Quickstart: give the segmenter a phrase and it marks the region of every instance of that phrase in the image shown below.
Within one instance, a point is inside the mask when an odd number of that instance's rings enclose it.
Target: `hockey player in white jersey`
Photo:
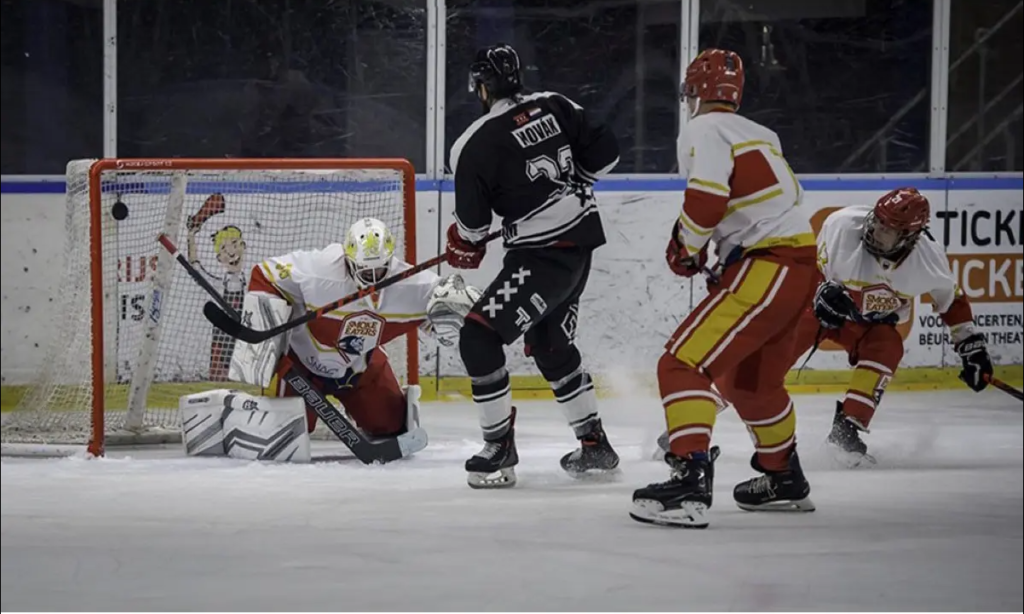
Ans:
[[[426,270],[331,312],[288,334],[256,345],[239,343],[231,363],[230,379],[261,386],[267,396],[299,396],[284,380],[290,369],[298,369],[322,394],[336,397],[357,426],[371,437],[392,437],[417,427],[418,386],[403,391],[382,346],[396,338],[419,328],[435,335],[442,344],[454,345],[463,319],[479,295],[479,290],[465,285],[458,275],[441,278]],[[267,328],[368,287],[411,267],[395,256],[395,237],[382,221],[367,217],[353,224],[342,243],[331,244],[319,250],[302,250],[268,258],[253,268],[242,311],[261,321],[252,324]],[[307,406],[308,430],[316,428],[316,413]]]
[[[810,511],[814,508],[796,450],[796,414],[784,384],[789,364],[778,359],[792,353],[794,329],[813,294],[816,278],[814,237],[808,214],[800,207],[804,191],[786,161],[778,134],[738,113],[744,89],[744,70],[740,55],[728,50],[707,48],[688,66],[681,96],[692,116],[679,135],[680,166],[688,179],[679,216],[673,220],[665,259],[673,274],[688,278],[704,272],[710,244],[714,244],[722,273],[709,286],[708,296],[690,311],[668,341],[656,368],[668,435],[669,480],[635,490],[631,517],[641,522],[699,528],[708,526],[707,510],[712,506],[715,448],[710,446],[717,414],[723,400],[733,406],[750,431],[756,449],[750,464],[761,475],[738,484],[732,493],[736,504],[744,510]]]
[[[914,298],[928,293],[939,316],[949,328],[951,340],[962,361],[961,379],[974,391],[984,390],[993,371],[984,336],[974,326],[971,304],[956,283],[943,248],[926,232],[931,213],[928,200],[914,188],[898,188],[884,195],[873,206],[848,206],[827,216],[818,237],[818,264],[822,278],[811,307],[805,312],[798,329],[794,360],[826,338],[845,348],[854,369],[847,392],[837,405],[833,426],[827,440],[850,465],[874,463],[860,434],[867,432],[883,394],[904,355],[903,340],[895,325],[908,320]]]

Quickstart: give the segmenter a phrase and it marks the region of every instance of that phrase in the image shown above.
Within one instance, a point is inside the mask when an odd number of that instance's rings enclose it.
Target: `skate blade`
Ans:
[[[467,482],[470,487],[474,489],[491,489],[510,488],[516,484],[517,478],[513,467],[507,467],[491,473],[471,472],[467,473]]]
[[[707,517],[708,508],[705,504],[697,502],[683,502],[679,508],[669,510],[665,510],[663,504],[655,500],[642,499],[633,501],[633,507],[629,517],[639,522],[677,528],[703,529],[708,527],[709,523]]]
[[[743,504],[737,501],[737,506],[744,511],[759,512],[813,512],[816,508],[813,502],[808,498],[796,500],[786,500],[774,501],[758,505]]]
[[[568,475],[573,478],[582,481],[601,483],[618,481],[622,474],[621,468],[617,466],[610,469],[589,469],[581,471],[563,468]]]
[[[839,466],[850,469],[861,468],[868,468],[877,464],[876,458],[868,453],[861,454],[845,450],[835,444],[830,442],[826,442],[826,446],[829,450],[834,461]]]

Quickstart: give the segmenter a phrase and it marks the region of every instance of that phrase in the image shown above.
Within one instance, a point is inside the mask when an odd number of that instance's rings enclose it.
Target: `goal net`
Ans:
[[[229,302],[239,309],[252,267],[267,257],[343,241],[348,226],[366,216],[384,221],[396,236],[398,256],[415,263],[414,174],[408,161],[384,159],[118,159],[72,161],[67,166],[65,251],[61,287],[53,294],[62,312],[53,324],[46,362],[13,411],[3,415],[2,436],[5,451],[29,448],[47,449],[39,444],[87,444],[92,454],[101,454],[105,446],[179,441],[178,399],[182,395],[214,388],[247,388],[226,378],[235,340],[215,329],[201,314],[209,297],[156,241],[163,232]],[[406,383],[417,383],[418,349],[415,332],[391,342],[386,348],[397,376]]]

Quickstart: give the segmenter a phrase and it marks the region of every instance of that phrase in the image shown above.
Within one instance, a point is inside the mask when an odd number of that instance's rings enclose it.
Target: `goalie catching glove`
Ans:
[[[425,330],[433,334],[441,344],[450,347],[454,345],[458,337],[466,316],[481,295],[481,291],[475,287],[467,285],[459,274],[454,274],[440,280],[434,288],[427,305],[427,321],[425,325]]]
[[[673,227],[669,244],[666,250],[666,260],[670,269],[677,275],[684,277],[691,277],[701,272],[707,263],[707,253],[706,248],[702,248],[695,254],[690,254],[680,238],[678,221]]]

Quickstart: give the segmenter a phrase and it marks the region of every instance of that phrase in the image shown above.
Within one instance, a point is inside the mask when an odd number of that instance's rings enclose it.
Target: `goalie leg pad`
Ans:
[[[208,392],[185,395],[179,399],[179,411],[182,421],[183,445],[188,456],[224,456],[238,459],[295,462],[311,462],[310,439],[308,435],[304,403],[298,398],[279,399],[251,395],[233,390],[216,390]]]
[[[428,437],[426,431],[421,427],[419,415],[420,406],[421,388],[417,385],[409,385],[404,391],[406,402],[406,416],[405,431],[398,438],[404,458],[424,449],[428,443]]]
[[[237,339],[231,359],[228,376],[233,381],[260,386],[265,388],[269,386],[278,363],[286,347],[288,335],[281,335],[257,344],[250,344]],[[271,328],[289,320],[292,308],[288,302],[281,298],[263,293],[245,293],[243,301],[242,316],[247,325],[260,330]]]

